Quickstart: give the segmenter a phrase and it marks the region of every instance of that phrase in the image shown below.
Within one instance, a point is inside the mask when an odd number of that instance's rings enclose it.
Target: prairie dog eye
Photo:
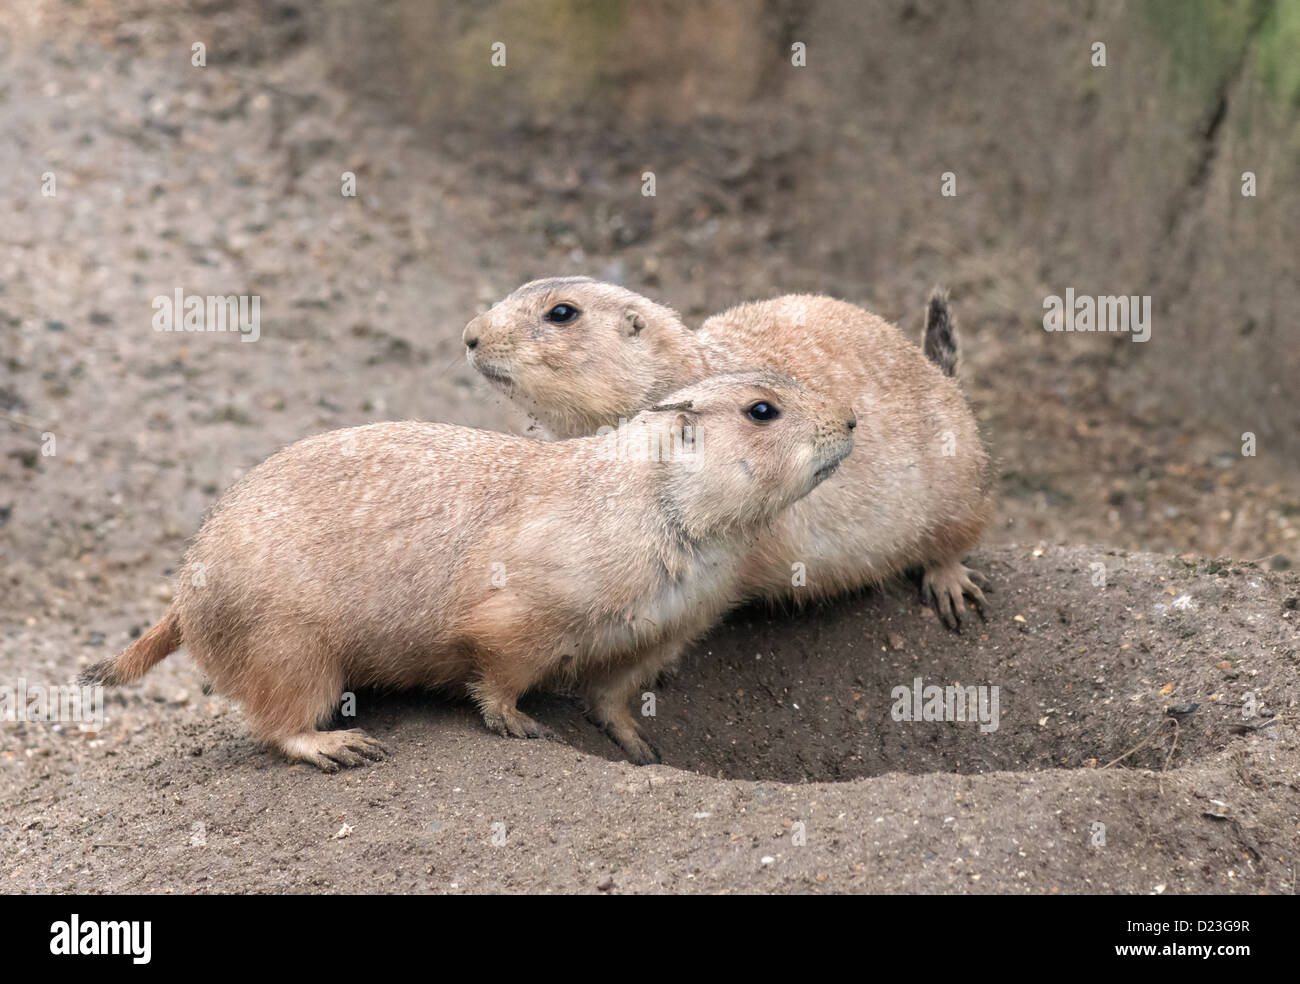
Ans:
[[[768,401],[758,401],[748,407],[744,414],[751,420],[762,423],[769,422],[778,418],[781,414],[780,409]]]
[[[563,324],[573,322],[581,313],[575,306],[565,303],[561,303],[554,306],[544,314],[544,319],[549,322],[557,324]]]

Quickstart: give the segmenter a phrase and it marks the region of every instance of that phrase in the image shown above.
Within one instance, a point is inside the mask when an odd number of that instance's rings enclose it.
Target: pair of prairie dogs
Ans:
[[[410,422],[378,424],[318,435],[288,447],[250,471],[215,506],[186,555],[173,604],[161,621],[118,656],[88,668],[82,683],[129,683],[184,643],[215,688],[240,702],[256,738],[328,771],[382,756],[382,746],[359,730],[325,730],[346,687],[438,687],[471,696],[489,728],[505,736],[538,737],[546,732],[515,704],[533,686],[571,685],[585,697],[590,717],[640,765],[659,760],[629,707],[633,696],[739,600],[756,595],[778,598],[824,596],[878,581],[907,566],[924,565],[926,589],[948,621],[959,619],[964,591],[983,604],[958,556],[979,538],[990,509],[981,481],[985,458],[973,421],[956,386],[895,329],[853,306],[821,297],[784,298],[733,309],[692,333],[669,310],[627,291],[582,277],[530,283],[469,325],[464,336],[472,364],[569,440],[546,442],[445,425]],[[948,372],[955,354],[942,298],[932,301],[925,349]]]
[[[568,438],[613,426],[676,389],[717,373],[756,368],[777,370],[852,406],[859,420],[855,450],[836,477],[771,523],[746,560],[742,579],[750,596],[797,601],[834,595],[879,582],[908,567],[923,568],[922,592],[947,626],[959,628],[968,595],[983,615],[984,596],[960,558],[979,541],[993,513],[986,485],[987,458],[974,419],[953,377],[958,352],[946,295],[936,289],[928,302],[922,352],[895,327],[854,305],[823,296],[793,295],[738,306],[705,321],[697,331],[686,327],[674,311],[626,289],[582,276],[529,282],[468,324],[463,336],[471,366],[559,437]]]

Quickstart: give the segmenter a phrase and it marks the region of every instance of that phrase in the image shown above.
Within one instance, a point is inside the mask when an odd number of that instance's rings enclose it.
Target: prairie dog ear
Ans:
[[[630,337],[636,337],[647,325],[645,318],[634,308],[628,307],[624,313],[624,326],[626,334]]]
[[[678,403],[654,405],[648,408],[648,412],[663,413],[671,413],[675,415],[669,429],[670,434],[674,434],[676,440],[681,441],[693,442],[693,437],[700,413],[693,407],[693,401],[687,400]]]
[[[688,452],[694,451],[696,446],[696,433],[697,415],[693,413],[679,412],[674,421],[670,432],[683,449]]]
[[[693,411],[693,401],[689,400],[685,400],[677,403],[652,405],[646,409],[650,412]]]

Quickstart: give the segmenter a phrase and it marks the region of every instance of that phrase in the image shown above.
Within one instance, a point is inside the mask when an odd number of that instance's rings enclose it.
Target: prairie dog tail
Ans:
[[[160,621],[118,655],[94,664],[83,671],[78,679],[82,686],[104,685],[111,686],[121,685],[136,680],[181,645],[181,636],[178,618],[173,605]]]
[[[928,303],[925,321],[923,348],[924,353],[928,359],[938,365],[945,375],[954,376],[958,355],[958,351],[954,328],[949,308],[947,291],[936,286],[931,293]]]

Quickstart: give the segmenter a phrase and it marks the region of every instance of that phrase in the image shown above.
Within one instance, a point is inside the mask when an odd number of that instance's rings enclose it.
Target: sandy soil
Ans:
[[[1268,568],[1288,512],[1265,476],[1242,480],[1219,448],[1187,436],[1107,426],[1103,460],[1075,461],[1061,436],[1097,424],[1087,400],[1022,401],[1019,383],[1059,394],[1066,369],[1048,361],[1038,382],[992,371],[1014,357],[991,333],[968,336],[968,382],[1005,472],[1000,525],[976,560],[997,587],[991,623],[958,636],[944,632],[906,584],[803,614],[740,611],[658,688],[654,732],[666,764],[636,770],[560,696],[537,696],[530,707],[564,742],[512,742],[486,734],[469,707],[422,695],[361,694],[357,722],[393,749],[388,762],[331,777],[282,762],[247,739],[237,709],[204,694],[196,669],[181,655],[109,700],[105,727],[0,725],[0,884],[6,892],[519,891],[1295,892],[1300,843],[1300,754],[1295,733],[1300,577]],[[585,210],[565,173],[484,166],[489,149],[456,154],[379,119],[327,82],[310,49],[244,67],[192,70],[186,46],[167,61],[146,39],[166,26],[124,15],[78,33],[8,15],[0,55],[0,168],[21,191],[4,198],[0,303],[0,682],[68,683],[80,667],[122,647],[165,610],[170,575],[204,511],[234,478],[281,445],[325,429],[406,416],[523,431],[528,426],[467,371],[458,341],[467,316],[530,275],[576,269],[621,278],[631,261],[615,239],[595,248],[564,215]],[[760,258],[711,280],[672,275],[697,263],[688,241],[664,234],[634,253],[639,286],[658,279],[665,299],[696,316],[737,298],[719,295],[778,280]],[[263,339],[153,333],[150,299],[175,290],[262,296]],[[891,691],[921,676],[926,683],[999,686],[1000,726],[893,720]],[[1184,556],[1051,546],[1052,540],[1144,545]],[[1205,562],[1191,552],[1223,547],[1261,564]],[[548,185],[566,202],[546,223],[536,208]],[[341,171],[358,174],[359,197],[339,196]],[[57,196],[39,196],[42,172],[56,172]],[[1069,374],[1069,387],[1085,394],[1087,373]]]
[[[470,707],[419,695],[361,694],[355,723],[385,741],[393,755],[382,763],[332,776],[285,763],[255,746],[226,702],[202,696],[193,664],[175,656],[139,687],[111,698],[103,731],[90,735],[32,725],[5,734],[0,832],[6,890],[143,892],[328,891],[908,892],[1293,893],[1297,857],[1300,748],[1288,720],[1295,712],[1298,578],[1243,566],[1211,567],[1145,555],[1005,548],[977,556],[997,586],[997,614],[984,629],[951,636],[905,587],[839,603],[802,618],[745,610],[687,657],[679,675],[656,689],[656,718],[649,723],[666,764],[634,768],[561,695],[532,698],[526,709],[558,732],[563,741],[507,740],[487,734]],[[976,722],[896,722],[891,691],[920,677],[927,683],[999,686],[998,729],[983,734]],[[73,625],[44,626],[7,635],[5,674],[42,664],[68,673],[87,649]],[[130,604],[108,625],[111,649],[161,606]],[[1092,585],[1092,563],[1106,564],[1107,586]],[[1263,710],[1243,718],[1248,692]],[[1199,704],[1176,720],[1165,711]]]

